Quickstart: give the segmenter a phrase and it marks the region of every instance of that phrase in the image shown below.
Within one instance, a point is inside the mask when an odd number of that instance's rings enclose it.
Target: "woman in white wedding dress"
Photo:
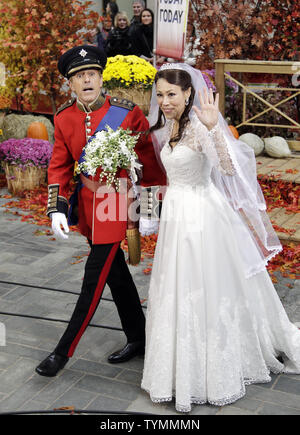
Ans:
[[[150,284],[146,322],[146,346],[142,388],[147,391],[154,402],[171,401],[175,396],[176,410],[189,413],[192,403],[201,404],[208,403],[219,406],[234,402],[245,395],[245,386],[252,383],[265,383],[271,380],[270,373],[300,373],[300,331],[289,320],[265,268],[268,260],[281,250],[281,246],[266,214],[264,200],[256,179],[254,153],[246,145],[233,138],[218,110],[218,97],[207,90],[200,72],[185,64],[172,64],[162,67],[156,76],[151,111],[154,139],[162,147],[160,156],[168,178],[168,187],[163,201],[159,232]]]

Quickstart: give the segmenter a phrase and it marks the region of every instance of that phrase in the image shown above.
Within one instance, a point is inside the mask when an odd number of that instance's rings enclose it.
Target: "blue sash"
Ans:
[[[91,140],[97,131],[107,131],[106,127],[107,125],[115,131],[122,123],[126,117],[129,111],[129,109],[123,107],[115,106],[111,106],[107,112],[100,122],[95,131],[93,135],[89,140]],[[68,225],[78,225],[78,215],[74,212],[76,207],[78,207],[78,193],[83,186],[82,182],[80,180],[76,183],[76,187],[74,192],[71,196],[69,200],[70,205],[68,215]],[[84,159],[85,154],[85,150],[84,148],[77,163],[81,163]],[[87,177],[88,177],[88,174],[82,173]]]

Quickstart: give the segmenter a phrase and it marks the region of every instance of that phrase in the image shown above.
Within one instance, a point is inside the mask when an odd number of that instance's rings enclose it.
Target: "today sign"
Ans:
[[[156,17],[157,26],[156,43],[156,54],[177,59],[181,59],[183,55],[184,51],[185,38],[189,3],[189,0],[157,0]]]

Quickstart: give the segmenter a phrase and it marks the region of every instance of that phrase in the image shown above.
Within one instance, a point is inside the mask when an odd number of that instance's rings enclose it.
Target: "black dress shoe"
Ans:
[[[70,358],[53,353],[46,358],[46,359],[42,361],[38,367],[36,367],[36,371],[39,375],[43,376],[54,377],[59,371],[59,370],[63,369],[66,363],[67,363],[69,359]]]
[[[108,362],[111,363],[119,363],[128,361],[134,357],[138,355],[144,355],[145,349],[145,343],[140,341],[137,342],[127,343],[125,347],[122,349],[111,354],[108,358]]]

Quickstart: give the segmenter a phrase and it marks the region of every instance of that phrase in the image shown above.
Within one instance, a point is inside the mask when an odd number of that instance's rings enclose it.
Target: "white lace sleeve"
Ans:
[[[218,123],[212,130],[208,131],[208,135],[213,143],[211,144],[216,150],[218,156],[219,164],[219,170],[227,175],[235,175],[235,169],[227,147],[226,141],[223,134],[221,129]]]
[[[194,141],[193,145],[189,144],[193,149],[196,149],[206,154],[212,165],[222,172],[223,174],[230,175],[235,175],[235,169],[227,147],[226,141],[219,125],[219,123],[210,131],[202,124],[195,115],[192,122],[192,128],[194,131]]]

